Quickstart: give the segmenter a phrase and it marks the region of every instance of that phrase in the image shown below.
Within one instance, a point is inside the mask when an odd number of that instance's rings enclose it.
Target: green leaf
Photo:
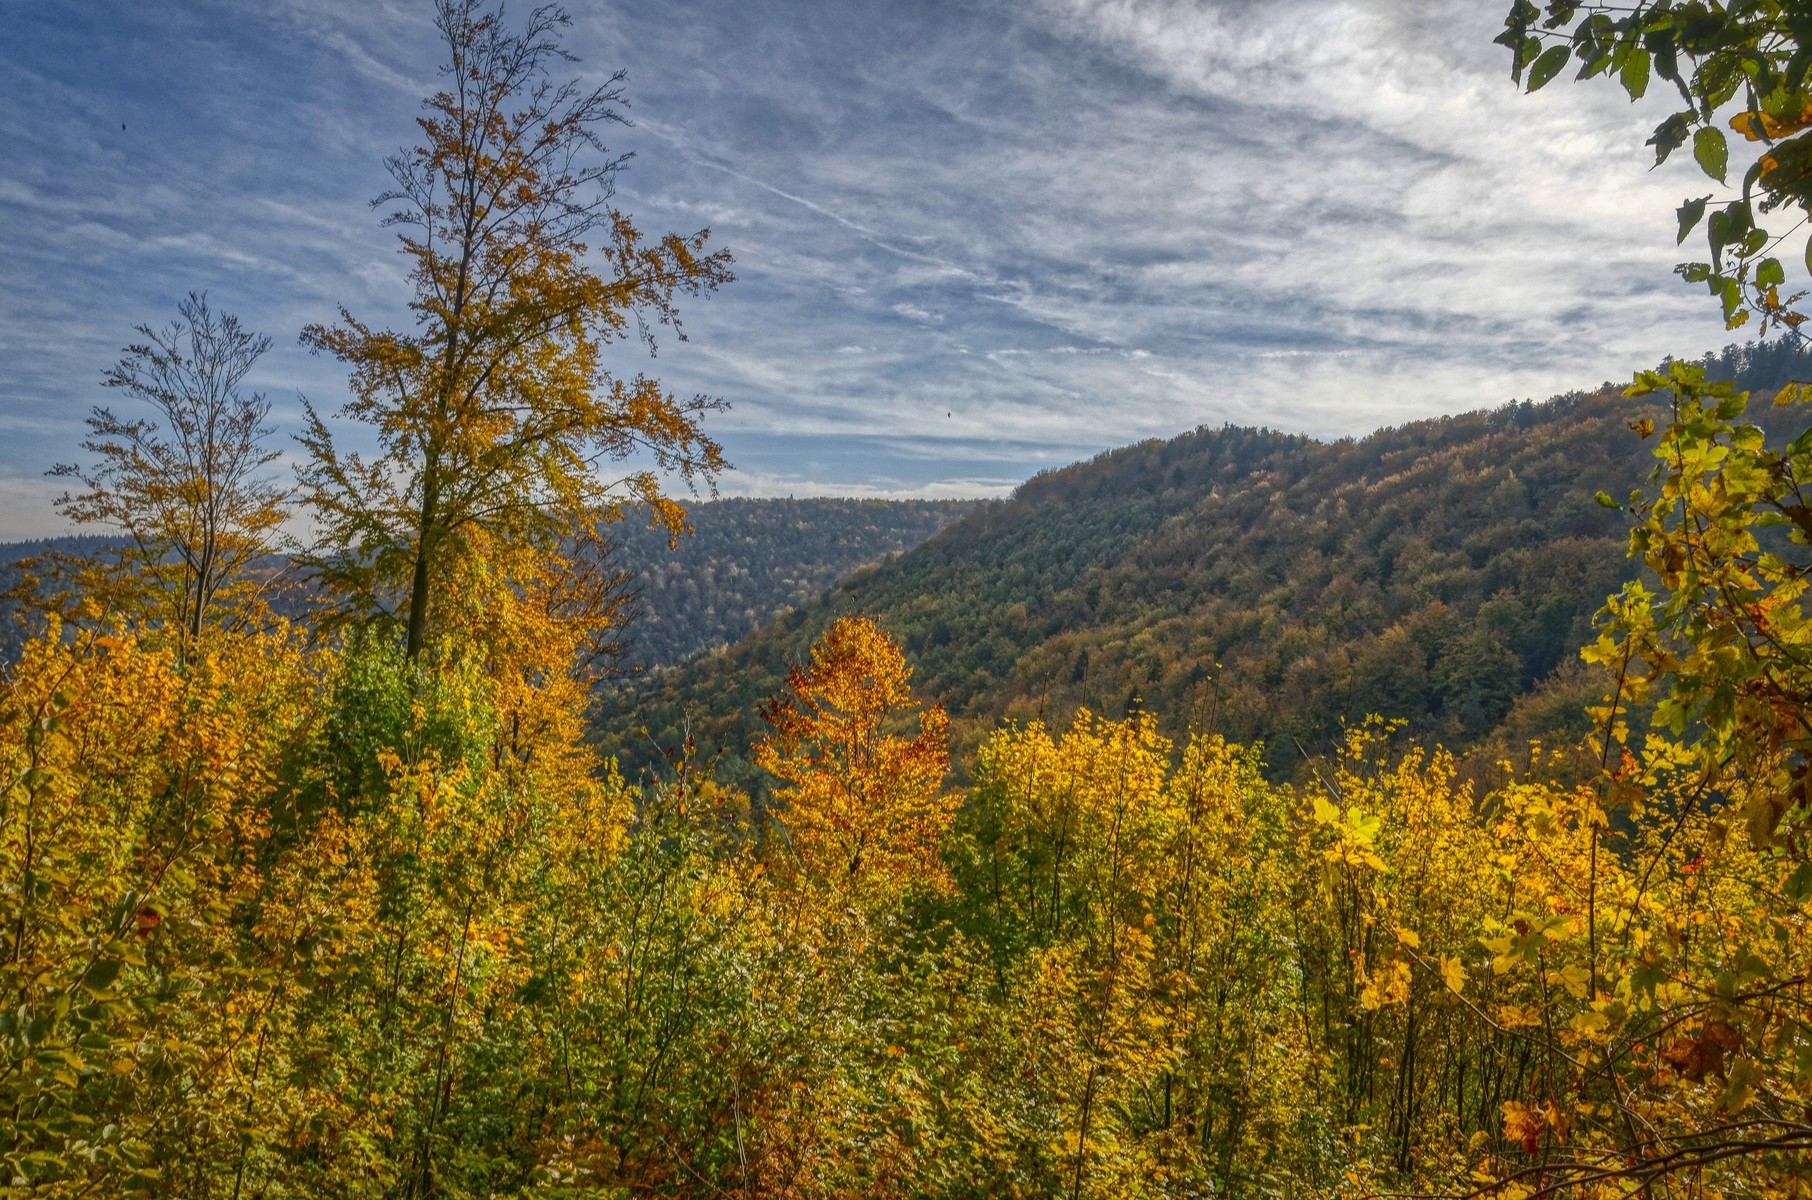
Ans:
[[[99,958],[92,963],[82,977],[81,986],[92,993],[98,994],[110,988],[120,973],[123,964],[116,958]]]
[[[1595,493],[1594,500],[1601,506],[1608,509],[1616,509],[1620,506],[1607,492],[1600,490]]]
[[[1531,93],[1537,90],[1553,79],[1566,64],[1570,57],[1570,49],[1564,45],[1558,45],[1545,50],[1534,62],[1530,68],[1527,91]]]
[[[1681,244],[1703,217],[1706,205],[1711,197],[1708,196],[1687,200],[1676,210],[1679,223],[1677,244]]]
[[[24,1024],[21,1036],[26,1045],[34,1047],[50,1033],[55,1023],[55,1015],[49,1012],[39,1012]]]
[[[1739,1058],[1729,1067],[1726,1089],[1719,1101],[1719,1108],[1729,1115],[1735,1115],[1746,1107],[1755,1094],[1755,1086],[1760,1073],[1752,1059]]]
[[[1667,981],[1666,973],[1658,963],[1654,964],[1639,962],[1633,967],[1630,978],[1632,990],[1647,992],[1652,998],[1658,986]]]
[[[1648,46],[1655,57],[1654,69],[1662,78],[1679,84],[1680,80],[1678,69],[1676,45],[1672,39],[1662,33]]]
[[[1771,257],[1765,259],[1758,265],[1756,275],[1756,286],[1763,288],[1779,285],[1785,283],[1785,274],[1782,265],[1777,259]]]
[[[1740,282],[1735,277],[1724,277],[1718,291],[1727,323],[1731,321],[1734,315],[1742,307],[1742,294]]]
[[[1691,120],[1697,115],[1691,110],[1673,114],[1657,127],[1655,133],[1646,143],[1656,148],[1656,165],[1664,162],[1672,151],[1684,143]]]
[[[1581,0],[1550,0],[1548,7],[1548,15],[1543,27],[1550,29],[1555,29],[1571,21],[1578,10]]]
[[[1705,221],[1705,241],[1711,245],[1711,265],[1719,269],[1723,264],[1723,249],[1733,240],[1730,231],[1730,209],[1729,205],[1712,212],[1710,221]],[[1718,294],[1717,288],[1712,288],[1712,295]],[[1717,283],[1724,283],[1720,276]]]
[[[1617,56],[1589,41],[1582,44],[1575,40],[1575,53],[1583,58],[1583,65],[1574,78],[1581,81],[1594,78],[1618,67]]]
[[[1723,132],[1714,126],[1700,127],[1693,135],[1693,151],[1695,159],[1703,171],[1709,176],[1721,182],[1725,182],[1728,162],[1728,146]]]
[[[1622,67],[1618,77],[1633,103],[1645,94],[1649,80],[1651,56],[1647,50],[1637,48],[1632,50]]]
[[[1733,392],[1721,396],[1713,410],[1713,414],[1719,421],[1730,421],[1741,415],[1746,410],[1748,396],[1747,392]]]

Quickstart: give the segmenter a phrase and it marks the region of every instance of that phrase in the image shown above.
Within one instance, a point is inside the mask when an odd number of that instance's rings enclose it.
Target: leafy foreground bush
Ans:
[[[514,745],[484,675],[457,662],[417,671],[386,647],[303,651],[285,634],[223,638],[190,665],[125,637],[35,643],[9,686],[3,852],[5,1170],[21,1194],[219,1196],[1366,1195],[1406,1189],[1522,1195],[1573,1182],[1581,1195],[1624,1194],[1631,1179],[1683,1169],[1710,1194],[1804,1196],[1812,1052],[1802,995],[1812,958],[1803,912],[1806,873],[1659,782],[1621,784],[1615,824],[1595,790],[1557,791],[1532,778],[1476,798],[1442,752],[1395,751],[1384,723],[1355,730],[1313,794],[1268,784],[1257,753],[1204,734],[1177,753],[1142,719],[998,730],[958,814],[919,764],[943,726],[930,714],[905,737],[904,662],[873,626],[850,620],[796,678],[769,754],[790,786],[783,823],[750,829],[734,796],[687,776],[639,798],[558,739]]]

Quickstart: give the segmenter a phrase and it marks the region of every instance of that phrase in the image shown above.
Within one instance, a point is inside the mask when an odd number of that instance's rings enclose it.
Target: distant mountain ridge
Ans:
[[[612,697],[597,721],[597,741],[633,776],[688,739],[733,783],[760,787],[742,755],[762,730],[758,707],[836,614],[861,610],[901,640],[916,668],[916,692],[948,707],[964,745],[1001,720],[1064,719],[1080,704],[1113,715],[1144,706],[1170,727],[1199,722],[1241,741],[1263,741],[1279,771],[1329,748],[1341,722],[1375,712],[1408,720],[1411,732],[1458,748],[1514,744],[1530,736],[1577,737],[1595,681],[1584,678],[1575,658],[1605,597],[1631,575],[1625,518],[1592,501],[1599,489],[1622,497],[1648,474],[1648,448],[1628,426],[1649,411],[1607,389],[1415,423],[1333,443],[1249,428],[1202,429],[1167,441],[1146,441],[1028,481],[1009,500],[986,503],[909,553],[858,574],[725,651],[655,674]],[[1707,358],[1709,368],[1758,390],[1776,389],[1800,364],[1792,354],[1766,343]]]

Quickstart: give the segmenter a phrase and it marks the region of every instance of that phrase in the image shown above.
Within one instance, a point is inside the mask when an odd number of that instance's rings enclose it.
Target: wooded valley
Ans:
[[[627,676],[651,666],[667,666],[733,642],[791,608],[805,604],[852,571],[913,547],[969,510],[969,502],[808,499],[704,501],[687,506],[687,531],[674,543],[666,527],[633,511],[612,528],[607,559],[613,571],[622,573],[633,603],[625,615],[620,660],[612,664],[614,673]],[[53,552],[87,560],[115,553],[115,544],[103,535],[46,539],[0,547],[0,592],[12,592],[23,580],[17,562]],[[31,629],[32,607],[0,598],[0,662],[16,662]],[[286,617],[305,619],[311,603],[307,596],[285,592],[272,599]],[[299,578],[297,565],[277,558],[268,569]]]
[[[672,546],[663,528],[629,517],[612,532],[612,561],[633,574],[640,607],[628,626],[628,668],[672,666],[702,652],[727,646],[790,609],[805,606],[849,573],[914,547],[969,511],[970,502],[854,500],[831,498],[708,501],[687,506],[688,531]]]

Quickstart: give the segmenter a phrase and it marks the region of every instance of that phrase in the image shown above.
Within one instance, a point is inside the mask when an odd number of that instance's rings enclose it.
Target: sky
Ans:
[[[566,44],[585,79],[626,69],[629,125],[612,130],[612,149],[633,154],[616,199],[646,233],[704,229],[735,257],[736,281],[681,308],[687,340],[663,339],[652,363],[634,341],[614,347],[614,367],[729,403],[707,423],[735,467],[717,482],[722,495],[998,496],[1031,475],[1128,442],[1232,422],[1329,437],[1585,387],[1729,341],[1713,303],[1674,278],[1674,206],[1705,187],[1685,154],[1655,170],[1645,143],[1666,98],[1633,104],[1604,80],[1519,95],[1495,37],[1508,0],[640,0],[572,0]],[[78,454],[88,407],[120,400],[98,384],[139,324],[163,325],[190,290],[274,340],[252,377],[285,433],[297,429],[300,397],[329,412],[346,397],[344,368],[301,347],[299,330],[345,310],[373,324],[408,327],[406,266],[368,201],[384,189],[383,157],[410,143],[441,58],[429,0],[0,0],[0,421],[0,538],[59,530],[47,468]]]

